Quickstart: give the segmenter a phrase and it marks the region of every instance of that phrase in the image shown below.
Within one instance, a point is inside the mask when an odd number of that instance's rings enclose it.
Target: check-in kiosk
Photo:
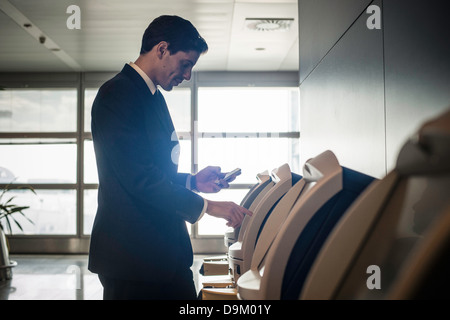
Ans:
[[[305,299],[444,299],[450,297],[448,289],[450,282],[448,272],[450,265],[450,111],[442,116],[425,124],[416,136],[406,143],[399,154],[396,166],[386,177],[370,186],[346,213],[328,238],[314,264],[299,297]]]
[[[292,295],[297,297],[305,277],[321,246],[336,222],[354,200],[374,179],[368,176],[340,166],[332,151],[326,151],[305,163],[301,197],[295,203],[284,222],[278,230],[265,229],[256,247],[251,263],[250,269],[237,280],[238,298],[251,300],[256,299],[289,299]]]
[[[272,180],[268,171],[267,170],[256,175],[256,177],[258,182],[252,187],[240,203],[241,206],[251,211],[255,209],[259,202],[263,199],[265,195],[275,184]],[[202,272],[203,275],[229,275],[229,270],[228,253],[223,255],[207,257],[203,259]],[[236,228],[228,228],[225,233],[224,238],[224,243],[227,248],[237,241],[240,231],[244,230],[245,226]],[[223,286],[223,279],[218,279],[219,283]]]
[[[239,236],[238,241],[229,247],[230,278],[228,283],[224,282],[224,279],[214,279],[210,281],[203,282],[203,297],[206,299],[223,299],[224,294],[235,298],[237,297],[235,286],[235,280],[243,270],[244,266],[243,264],[246,259],[250,260],[255,246],[262,229],[271,213],[277,205],[277,204],[289,190],[292,186],[293,181],[295,183],[301,179],[299,175],[292,173],[288,165],[284,164],[271,172],[272,180],[274,184],[262,197],[260,201],[253,202],[249,210],[253,212],[253,215],[244,218]],[[217,288],[224,285],[230,287],[229,289]],[[242,248],[247,251],[242,251]]]
[[[275,184],[263,197],[254,210],[252,216],[246,216],[242,223],[243,232],[240,232],[238,241],[230,246],[228,252],[229,256],[230,270],[232,279],[235,283],[240,275],[249,267],[259,230],[269,213],[271,209],[288,191],[292,186],[292,175],[288,164],[285,164],[271,172],[272,180]]]
[[[257,179],[258,183],[253,186],[243,199],[240,204],[243,207],[251,211],[255,209],[259,202],[263,199],[265,195],[275,184],[272,180],[270,175],[268,171],[264,171],[264,172],[257,174]],[[225,233],[224,238],[225,246],[229,247],[237,241],[240,232],[245,226],[244,227],[234,228],[228,228]]]

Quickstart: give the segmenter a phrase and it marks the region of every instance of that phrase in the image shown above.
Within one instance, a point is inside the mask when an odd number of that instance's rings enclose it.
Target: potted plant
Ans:
[[[17,262],[9,260],[9,247],[4,228],[8,230],[10,235],[12,232],[12,221],[20,230],[24,231],[21,225],[14,217],[19,214],[31,223],[34,223],[22,212],[30,207],[28,206],[19,206],[13,203],[15,196],[9,197],[7,195],[8,191],[12,190],[12,182],[6,187],[4,188],[0,194],[0,281],[9,280],[12,278],[12,267],[16,266]],[[27,189],[36,194],[33,188],[29,187],[20,187],[15,189]]]

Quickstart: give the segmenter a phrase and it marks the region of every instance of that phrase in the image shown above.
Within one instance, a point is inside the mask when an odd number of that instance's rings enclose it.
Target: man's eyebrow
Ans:
[[[196,64],[191,60],[189,59],[184,59],[183,62],[185,62],[186,64],[186,62],[191,64],[192,65]]]

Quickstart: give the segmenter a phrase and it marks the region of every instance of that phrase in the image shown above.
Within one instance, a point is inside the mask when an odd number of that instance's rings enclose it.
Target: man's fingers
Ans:
[[[209,172],[215,173],[215,174],[219,176],[223,175],[225,175],[221,173],[221,167],[217,166],[208,166],[207,168]]]
[[[236,206],[233,211],[233,218],[234,226],[235,228],[241,225],[242,222],[245,217],[245,215],[247,215],[251,216],[252,214],[252,212],[243,207],[236,205]]]
[[[244,214],[239,210],[236,210],[235,213],[235,217],[236,225],[240,225],[242,222],[244,218]]]
[[[212,188],[212,192],[215,193],[219,192],[221,189],[222,188],[218,185],[214,183],[211,184]]]
[[[254,213],[249,210],[243,207],[240,207],[242,213],[246,215],[252,216],[253,214]]]
[[[228,188],[229,186],[228,182],[222,179],[219,179],[218,183],[216,184],[222,188]]]
[[[235,228],[240,226],[242,222],[246,215],[252,216],[252,212],[243,207],[240,206],[232,202],[220,202],[212,201],[208,200],[207,213],[213,216],[225,219],[227,222],[227,226],[231,226]]]

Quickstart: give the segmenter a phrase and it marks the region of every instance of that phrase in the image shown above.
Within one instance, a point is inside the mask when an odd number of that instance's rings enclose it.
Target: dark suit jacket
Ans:
[[[93,104],[92,113],[92,133],[99,177],[98,208],[91,236],[89,259],[89,270],[102,275],[121,279],[169,282],[177,268],[190,268],[193,257],[191,244],[185,221],[193,223],[198,219],[204,204],[204,198],[185,188],[187,174],[177,173],[177,164],[172,161],[172,156],[176,154],[178,140],[172,136],[174,129],[163,97],[159,92],[153,96],[144,80],[131,66],[125,65],[121,72],[101,87]]]

